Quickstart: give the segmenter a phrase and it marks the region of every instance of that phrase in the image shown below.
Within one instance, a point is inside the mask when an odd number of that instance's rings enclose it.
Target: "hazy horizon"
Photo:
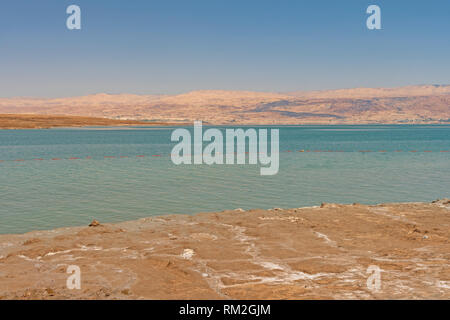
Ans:
[[[328,92],[344,90],[371,89],[397,89],[411,87],[424,87],[428,86],[439,87],[448,87],[450,84],[412,84],[408,85],[404,85],[387,87],[388,86],[372,87],[348,87],[324,89],[301,90],[303,89],[287,91],[254,90],[237,90],[215,89],[198,89],[169,93],[146,93],[124,92],[94,92],[77,95],[67,95],[45,96],[0,96],[0,99],[56,99],[71,98],[100,95],[126,95],[149,96],[173,96],[186,94],[194,92],[211,91],[238,92],[270,93],[277,94],[288,94],[296,92],[303,92],[307,93],[314,92]]]

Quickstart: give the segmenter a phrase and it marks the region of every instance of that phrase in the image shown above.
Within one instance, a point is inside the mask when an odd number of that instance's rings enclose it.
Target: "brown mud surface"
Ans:
[[[450,299],[450,200],[442,200],[431,203],[408,203],[369,205],[351,205],[323,204],[319,207],[244,211],[240,209],[215,213],[161,216],[114,224],[93,223],[89,226],[64,228],[48,231],[36,231],[21,235],[0,235],[0,299]],[[69,265],[77,265],[81,271],[81,289],[69,290],[66,285]],[[367,285],[369,265],[381,268],[381,287],[379,291],[369,289]]]
[[[149,126],[154,125],[170,125],[170,123],[160,122],[150,122],[130,120],[118,120],[103,118],[99,118],[75,116],[45,115],[37,115],[31,114],[27,115],[15,114],[0,114],[0,129],[35,129],[59,127],[73,127],[96,126],[117,126],[140,125],[145,125]]]

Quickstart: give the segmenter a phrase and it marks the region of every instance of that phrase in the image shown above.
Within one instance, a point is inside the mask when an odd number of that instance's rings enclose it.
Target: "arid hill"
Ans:
[[[195,91],[178,95],[141,95],[121,94],[117,95],[99,94],[80,97],[47,99],[19,98],[0,98],[0,113],[23,114],[56,114],[124,119],[180,122],[190,122],[197,119],[214,124],[293,124],[322,123],[326,124],[341,123],[450,123],[450,85],[428,85],[394,88],[362,88],[327,91],[276,93],[213,90]]]

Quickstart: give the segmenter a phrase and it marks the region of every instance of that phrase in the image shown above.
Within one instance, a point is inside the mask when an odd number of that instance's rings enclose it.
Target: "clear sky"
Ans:
[[[316,90],[355,87],[387,87],[417,84],[450,84],[450,0],[369,0],[291,0],[141,0],[2,0],[0,4],[0,97],[23,96],[41,96],[50,97],[82,95],[102,92],[147,94],[178,93],[201,89],[275,91]],[[66,28],[66,7],[71,4],[80,5],[82,12],[82,30],[70,31]],[[381,6],[382,30],[369,31],[366,27],[366,9],[371,3]]]

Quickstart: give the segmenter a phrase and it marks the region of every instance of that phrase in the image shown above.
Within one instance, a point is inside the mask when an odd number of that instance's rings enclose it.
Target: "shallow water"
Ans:
[[[173,165],[169,156],[174,143],[169,140],[174,128],[113,128],[26,130],[0,130],[0,210],[0,233],[19,233],[34,230],[76,225],[86,225],[94,218],[102,222],[111,222],[135,219],[148,216],[175,213],[191,213],[241,208],[299,207],[317,205],[322,202],[365,203],[427,201],[450,196],[450,151],[450,138],[450,125],[359,125],[350,126],[280,126],[280,170],[276,176],[260,176],[259,165]]]

